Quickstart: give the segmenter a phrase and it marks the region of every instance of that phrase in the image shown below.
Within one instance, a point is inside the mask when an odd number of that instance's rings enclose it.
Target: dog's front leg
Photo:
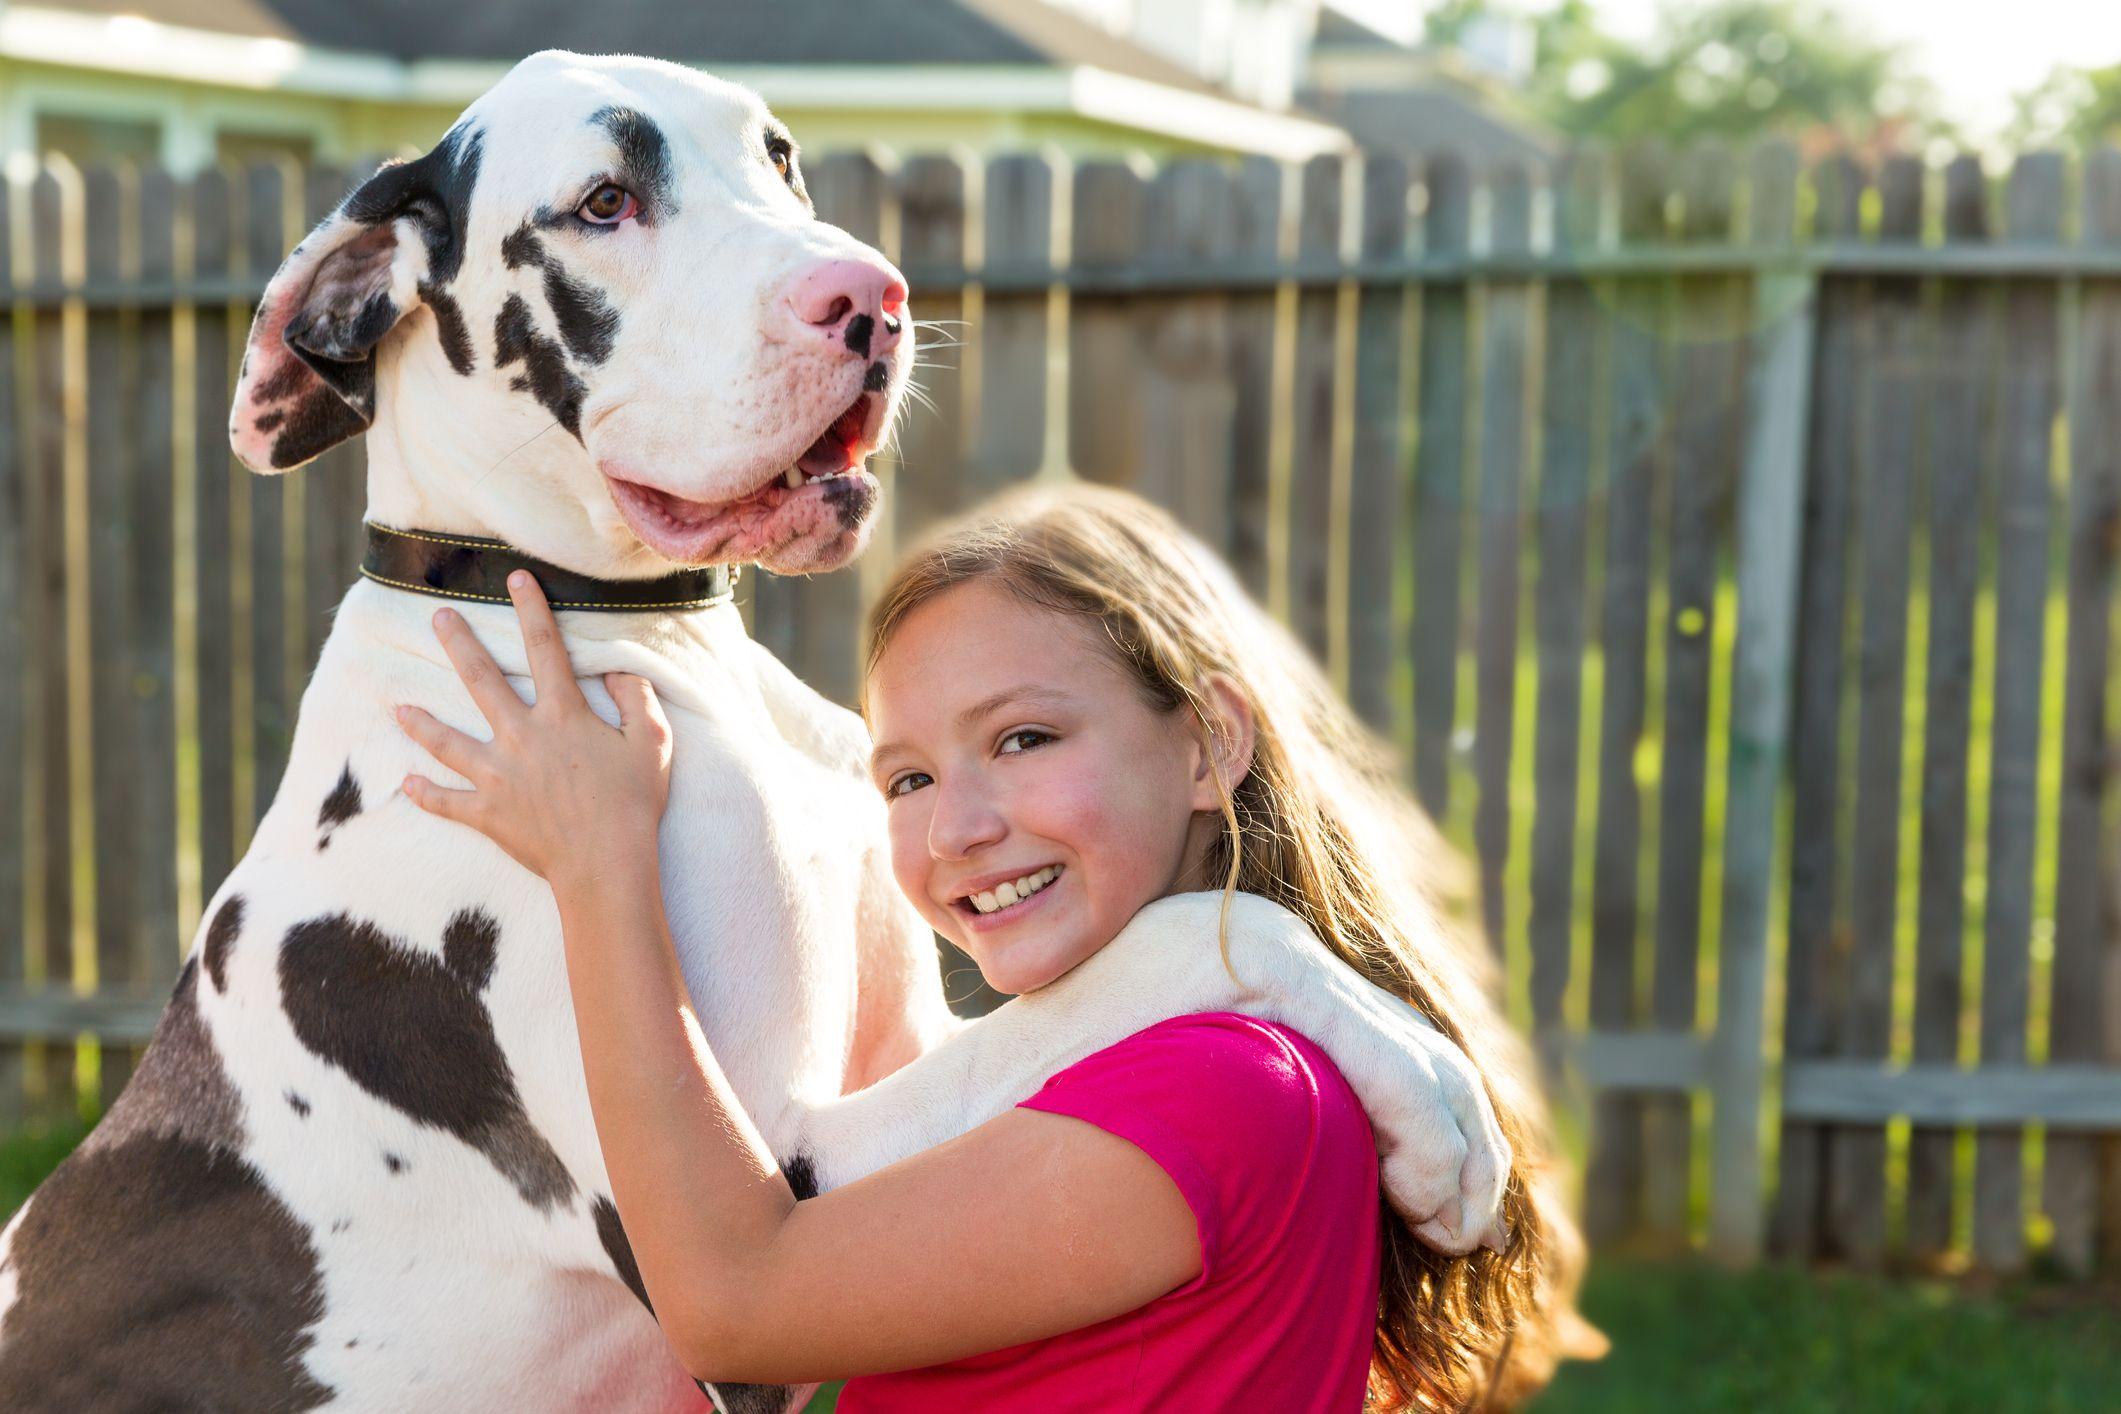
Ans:
[[[1512,1158],[1480,1076],[1464,1053],[1407,1005],[1363,980],[1328,952],[1293,915],[1264,899],[1240,893],[1230,903],[1228,969],[1216,944],[1223,896],[1204,892],[1160,900],[1143,909],[1118,937],[1067,975],[973,1023],[908,1066],[864,1091],[804,1106],[800,1150],[824,1188],[836,1187],[975,1127],[1033,1094],[1051,1074],[1162,1019],[1205,1011],[1232,1010],[1287,1024],[1307,1036],[1332,1058],[1370,1113],[1388,1194],[1433,1246],[1461,1252],[1500,1232],[1501,1199]]]

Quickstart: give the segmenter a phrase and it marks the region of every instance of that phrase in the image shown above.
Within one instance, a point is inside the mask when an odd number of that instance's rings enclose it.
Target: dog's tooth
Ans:
[[[1000,906],[995,894],[991,892],[981,892],[974,897],[975,906],[983,913],[990,913],[994,911]]]
[[[803,481],[803,474],[799,467],[792,465],[785,473],[785,484],[788,489],[799,489]]]
[[[999,904],[1004,907],[1012,905],[1018,901],[1020,896],[1019,891],[1013,883],[1005,882],[997,887],[994,891],[994,896]]]

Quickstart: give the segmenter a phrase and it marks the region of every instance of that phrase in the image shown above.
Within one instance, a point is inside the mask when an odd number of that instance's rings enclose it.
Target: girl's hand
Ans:
[[[529,573],[518,570],[508,577],[536,692],[535,705],[525,705],[460,615],[445,607],[433,616],[437,636],[493,734],[487,743],[446,726],[418,707],[400,706],[395,715],[405,731],[441,763],[471,781],[472,789],[447,789],[419,775],[407,775],[403,788],[414,803],[430,813],[469,825],[495,841],[520,864],[556,885],[573,871],[590,872],[620,851],[644,851],[653,859],[659,821],[667,799],[671,752],[671,731],[651,685],[640,676],[612,673],[604,679],[621,715],[621,726],[613,729],[595,714],[580,691],[548,601]]]

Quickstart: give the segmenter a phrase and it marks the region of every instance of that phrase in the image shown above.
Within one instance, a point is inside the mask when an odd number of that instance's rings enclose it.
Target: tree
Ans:
[[[2096,69],[2058,68],[2039,87],[2016,98],[2017,114],[2008,134],[2019,147],[2064,146],[2088,147],[2121,140],[2121,64]]]
[[[1600,26],[1593,0],[1561,0],[1548,10],[1519,13],[1535,28],[1536,58],[1525,96],[1538,115],[1567,133],[1619,141],[1652,135],[1680,144],[1706,139],[1745,141],[1772,133],[1798,135],[1831,128],[1845,140],[1893,147],[1904,132],[1937,130],[1935,95],[1907,68],[1901,52],[1860,32],[1815,0],[1719,0],[1662,10],[1656,31],[1645,45],[1621,39]],[[1427,30],[1430,43],[1445,44],[1484,18],[1510,15],[1509,0],[1446,0]]]

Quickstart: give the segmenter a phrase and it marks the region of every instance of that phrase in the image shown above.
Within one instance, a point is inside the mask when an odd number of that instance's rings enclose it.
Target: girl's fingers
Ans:
[[[667,733],[667,722],[652,685],[646,678],[630,673],[606,673],[605,683],[619,712],[621,729],[629,733],[644,729],[659,733]]]
[[[443,765],[470,779],[482,765],[481,758],[485,744],[437,720],[420,707],[407,705],[396,709],[397,720],[406,734]]]
[[[510,723],[527,710],[513,688],[508,685],[498,666],[473,634],[467,622],[453,610],[443,607],[434,616],[435,631],[457,673],[490,727],[498,733],[505,723]]]
[[[479,798],[477,791],[444,788],[421,776],[409,774],[402,783],[405,794],[422,810],[445,819],[476,826],[473,818]]]
[[[508,576],[509,593],[518,615],[520,629],[539,704],[585,705],[554,615],[540,586],[529,572],[517,569]]]

